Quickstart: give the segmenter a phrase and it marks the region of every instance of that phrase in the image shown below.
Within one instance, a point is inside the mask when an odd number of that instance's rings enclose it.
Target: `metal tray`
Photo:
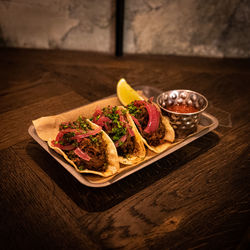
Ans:
[[[121,172],[113,176],[107,178],[85,174],[81,174],[76,171],[64,158],[48,147],[47,142],[41,140],[37,134],[34,126],[30,124],[28,131],[32,138],[37,142],[54,158],[70,173],[81,183],[87,186],[92,187],[104,187],[112,184],[141,169],[162,158],[181,148],[186,145],[202,136],[215,129],[218,125],[218,121],[215,117],[208,113],[202,112],[201,119],[196,133],[190,135],[184,139],[179,140],[174,143],[172,147],[159,154],[156,154],[148,150],[146,159],[142,162],[136,165],[123,167],[121,170]],[[140,86],[135,89],[143,91],[144,96],[150,97],[154,96],[156,98],[162,91],[158,89],[147,86]]]

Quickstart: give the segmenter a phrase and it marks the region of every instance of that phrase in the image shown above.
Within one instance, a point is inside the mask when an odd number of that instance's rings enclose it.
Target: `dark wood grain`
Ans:
[[[0,245],[6,249],[245,249],[249,242],[250,203],[249,142],[250,137],[249,124],[250,60],[201,58],[162,56],[127,55],[121,58],[116,58],[110,55],[72,51],[49,51],[13,49],[0,49],[0,56],[0,165],[0,222]],[[123,76],[132,86],[147,85],[164,90],[182,88],[195,90],[204,94],[209,100],[208,111],[219,119],[220,126],[215,130],[162,159],[110,186],[102,188],[92,188],[82,185],[31,138],[27,132],[32,120],[42,116],[57,114],[77,107],[115,93],[117,81]]]
[[[46,183],[46,178],[40,179],[36,174],[33,169],[26,165],[20,157],[14,152],[12,148],[0,151],[1,169],[1,202],[1,215],[1,246],[12,249],[28,249],[41,248],[45,249],[49,246],[50,249],[68,249],[81,248],[85,249],[98,248],[98,245],[91,241],[86,231],[84,232],[76,218],[68,208],[62,204],[60,198],[55,193],[56,188],[53,182]]]

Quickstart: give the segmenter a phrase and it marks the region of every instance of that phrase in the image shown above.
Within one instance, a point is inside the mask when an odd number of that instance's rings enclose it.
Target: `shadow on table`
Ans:
[[[70,174],[53,158],[37,144],[35,148],[33,143],[28,144],[27,148],[27,152],[33,159],[70,198],[81,208],[89,212],[104,211],[114,206],[157,181],[165,177],[170,173],[198,156],[202,155],[205,152],[219,143],[219,136],[213,132],[211,132],[191,143],[169,155],[146,167],[109,186],[100,188],[94,188],[85,186],[79,182]]]

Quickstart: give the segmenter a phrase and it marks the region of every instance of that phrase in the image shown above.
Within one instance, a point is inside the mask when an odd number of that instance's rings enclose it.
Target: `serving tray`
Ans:
[[[129,166],[121,166],[120,172],[113,176],[104,178],[104,177],[97,176],[88,174],[82,174],[77,172],[62,156],[58,154],[53,150],[49,148],[47,142],[40,139],[36,132],[35,128],[33,124],[29,127],[28,131],[31,137],[38,143],[71,174],[81,183],[87,186],[92,187],[104,187],[112,184],[141,169],[166,156],[179,149],[202,136],[215,129],[218,125],[218,121],[215,117],[208,113],[203,112],[201,116],[200,122],[198,126],[197,132],[194,133],[183,139],[176,140],[170,148],[159,154],[157,154],[147,149],[147,155],[144,161],[138,164]],[[158,89],[147,86],[140,86],[135,89],[141,90],[146,97],[157,97],[162,91]]]

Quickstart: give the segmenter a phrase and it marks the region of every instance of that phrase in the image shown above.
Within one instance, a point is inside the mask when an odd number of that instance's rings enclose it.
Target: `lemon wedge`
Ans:
[[[125,106],[132,102],[132,101],[139,100],[144,100],[143,97],[140,96],[138,92],[131,87],[126,81],[123,77],[122,79],[119,80],[117,84],[117,94],[118,98],[123,105]]]

